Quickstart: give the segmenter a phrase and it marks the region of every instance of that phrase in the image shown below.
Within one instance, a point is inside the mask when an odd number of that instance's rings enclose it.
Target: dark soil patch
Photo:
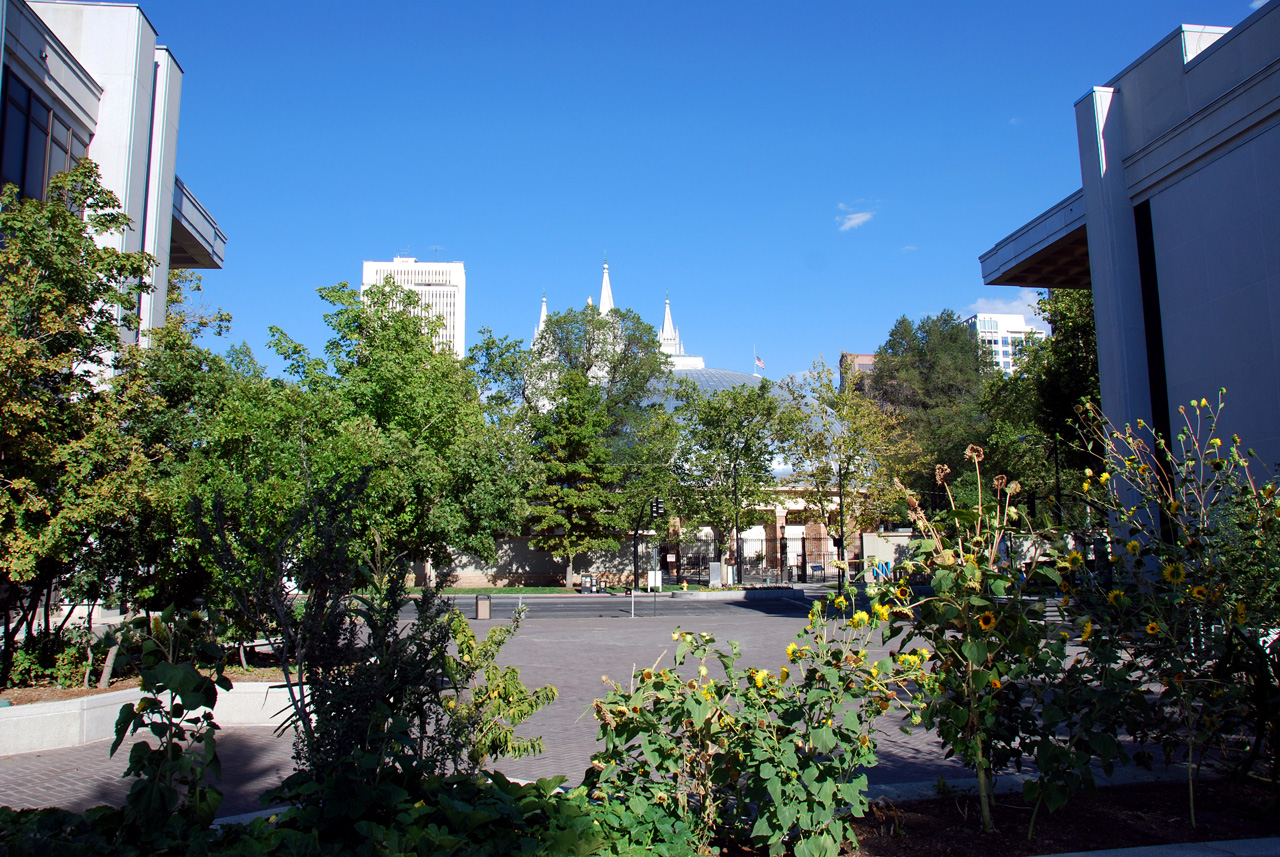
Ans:
[[[1001,795],[993,814],[998,832],[983,834],[977,798],[968,795],[897,804],[878,802],[866,818],[856,822],[857,848],[841,853],[861,857],[1015,857],[1081,851],[1280,836],[1280,794],[1272,786],[1217,780],[1200,782],[1196,795],[1197,827],[1190,826],[1186,785],[1173,783],[1130,785],[1100,789],[1095,798],[1081,794],[1055,813],[1039,812],[1033,839],[1026,839],[1031,810],[1018,795]],[[728,848],[720,852],[728,857],[768,854],[766,848],[757,851]]]
[[[906,857],[927,854],[933,857],[1026,857],[1032,855],[1221,840],[1256,838],[1280,835],[1280,814],[1277,810],[1277,792],[1272,788],[1254,784],[1218,780],[1201,782],[1196,793],[1196,828],[1190,825],[1187,785],[1171,783],[1132,785],[1100,789],[1096,796],[1079,795],[1055,813],[1038,812],[1033,839],[1026,839],[1031,810],[1017,795],[1002,796],[993,810],[997,833],[982,834],[980,811],[975,797],[965,796],[892,806],[887,803],[874,808],[871,816],[858,824],[859,854],[875,857]]]

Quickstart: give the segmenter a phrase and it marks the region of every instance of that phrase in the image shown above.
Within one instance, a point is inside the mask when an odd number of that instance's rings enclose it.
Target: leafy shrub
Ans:
[[[626,816],[633,840],[659,851],[659,842],[674,853],[703,850],[714,836],[755,840],[781,855],[792,839],[797,855],[833,854],[853,835],[845,819],[864,812],[866,779],[861,770],[875,764],[874,719],[894,705],[906,705],[905,683],[920,676],[921,655],[913,652],[872,662],[868,653],[869,639],[881,622],[862,611],[851,612],[845,597],[833,595],[814,605],[808,626],[786,650],[786,663],[774,674],[767,668],[739,669],[739,645],[730,642],[728,652],[716,648],[713,635],[676,631],[674,669],[655,667],[637,671],[629,688],[612,682],[607,696],[593,705],[605,748],[594,756],[588,782],[609,813]],[[717,662],[725,678],[711,677],[708,662]],[[680,671],[691,660],[697,669]]]
[[[1064,588],[1062,572],[1080,559],[1076,553],[1064,558],[1051,545],[1052,533],[1035,533],[1014,503],[1021,486],[1000,475],[993,480],[994,494],[982,490],[983,449],[971,445],[966,453],[977,488],[971,506],[950,491],[948,466],[938,466],[935,479],[945,490],[951,507],[931,522],[913,497],[909,501],[912,520],[924,537],[915,543],[915,556],[902,570],[930,576],[932,594],[912,604],[910,590],[894,584],[872,588],[870,594],[894,620],[891,638],[906,630],[906,640],[921,639],[933,650],[933,667],[922,683],[922,721],[937,732],[949,756],[955,754],[976,773],[984,829],[991,831],[992,778],[1011,765],[1020,770],[1024,755],[1034,756],[1038,775],[1024,786],[1024,796],[1038,809],[1042,802],[1052,811],[1064,804],[1072,792],[1095,785],[1090,763],[1097,758],[1109,774],[1114,761],[1125,758],[1117,733],[1126,675],[1110,662],[1087,662],[1068,658],[1066,643],[1070,633],[1050,625],[1044,594]],[[1011,547],[1018,542],[1032,547],[1025,568],[1016,568]]]
[[[1178,408],[1183,420],[1176,437],[1166,441],[1143,422],[1117,430],[1096,409],[1090,410],[1090,442],[1106,463],[1101,473],[1088,472],[1081,492],[1117,522],[1110,541],[1108,583],[1081,580],[1072,592],[1078,610],[1093,630],[1088,646],[1094,659],[1125,663],[1132,670],[1130,699],[1137,715],[1134,735],[1159,741],[1167,757],[1186,760],[1191,819],[1195,824],[1194,773],[1209,754],[1226,750],[1243,733],[1250,734],[1244,765],[1252,765],[1266,749],[1271,754],[1273,777],[1280,680],[1280,657],[1264,648],[1259,629],[1280,624],[1277,531],[1280,526],[1280,502],[1274,484],[1261,481],[1251,469],[1252,454],[1236,435],[1225,441],[1219,431],[1225,390],[1212,405],[1206,398]]]
[[[75,627],[59,631],[40,630],[24,638],[19,648],[15,651],[9,686],[31,686],[51,681],[61,687],[71,687],[83,684],[90,666],[89,657],[92,650],[99,658],[105,647],[96,644],[91,636],[81,628]]]

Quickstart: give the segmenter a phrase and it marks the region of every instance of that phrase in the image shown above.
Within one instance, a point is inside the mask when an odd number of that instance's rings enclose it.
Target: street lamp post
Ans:
[[[737,464],[735,460],[732,468],[734,500],[734,539],[735,579],[734,583],[741,585],[742,558],[743,542],[740,531],[739,516],[740,507],[738,485]]]
[[[844,565],[846,558],[846,551],[845,546],[846,542],[843,482],[843,461],[837,461],[837,480],[840,523],[840,539],[838,547],[838,557],[842,564],[838,569],[838,591],[843,592],[845,585],[845,577],[846,569]]]

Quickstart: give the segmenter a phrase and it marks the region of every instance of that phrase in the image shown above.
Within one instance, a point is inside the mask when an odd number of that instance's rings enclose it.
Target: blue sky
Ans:
[[[750,371],[753,344],[774,378],[806,369],[818,355],[875,351],[896,319],[1018,302],[1019,290],[981,285],[977,256],[1081,184],[1072,104],[1091,86],[1104,83],[1181,23],[1235,25],[1251,12],[1249,0],[1064,0],[952,3],[367,3],[144,0],[142,7],[185,71],[177,172],[229,235],[225,269],[206,273],[206,300],[234,314],[233,341],[246,340],[264,360],[268,325],[277,325],[318,352],[327,337],[317,287],[360,278],[361,261],[402,254],[466,262],[468,346],[480,327],[527,340],[544,290],[554,311],[598,297],[602,257],[607,251],[615,299],[658,326],[667,294],[688,351],[716,367]]]

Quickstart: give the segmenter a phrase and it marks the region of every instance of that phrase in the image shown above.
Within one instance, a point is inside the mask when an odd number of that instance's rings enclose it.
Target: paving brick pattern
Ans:
[[[785,661],[784,649],[805,623],[804,610],[795,605],[730,603],[715,605],[696,615],[623,618],[530,618],[506,648],[503,660],[520,668],[523,680],[530,685],[555,684],[560,698],[524,724],[521,734],[542,736],[546,751],[540,756],[502,762],[500,767],[508,776],[530,779],[564,774],[571,783],[579,781],[595,748],[597,725],[590,712],[591,701],[603,692],[602,674],[625,684],[634,670],[662,660],[670,665],[675,647],[670,635],[677,622],[686,630],[713,633],[719,641],[736,640],[742,645],[742,664],[777,670]],[[60,806],[77,810],[104,803],[120,805],[130,784],[119,776],[126,764],[127,748],[108,758],[109,741],[80,747],[0,757],[0,804],[17,807]],[[231,815],[260,809],[259,796],[292,771],[292,737],[276,737],[270,727],[239,727],[222,731],[219,741],[225,799],[219,815]],[[955,761],[943,761],[935,740],[920,732],[907,737],[897,732],[897,717],[882,720],[886,733],[879,738],[880,764],[868,773],[872,785],[935,781],[938,776],[963,777],[966,771]],[[472,622],[479,634],[496,622]]]

